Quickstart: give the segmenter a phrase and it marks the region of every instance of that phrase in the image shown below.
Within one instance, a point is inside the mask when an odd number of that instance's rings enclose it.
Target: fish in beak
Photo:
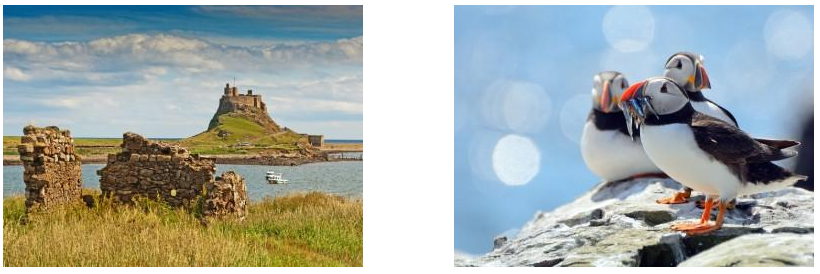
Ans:
[[[646,81],[641,81],[630,86],[627,90],[626,89],[619,100],[619,105],[622,110],[624,116],[627,124],[627,129],[634,142],[633,123],[640,122],[639,116],[642,116],[642,110],[638,102],[634,100],[636,96],[641,96]]]
[[[629,135],[634,138],[632,127],[633,123],[639,127],[647,116],[648,113],[651,113],[658,117],[657,113],[654,109],[650,102],[650,98],[644,95],[645,87],[647,81],[644,80],[629,87],[623,94],[619,100],[619,105],[623,111],[627,123]]]

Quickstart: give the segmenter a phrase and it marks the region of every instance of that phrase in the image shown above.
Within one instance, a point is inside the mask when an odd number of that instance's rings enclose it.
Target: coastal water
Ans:
[[[226,171],[232,170],[240,174],[246,181],[248,194],[252,201],[258,201],[266,197],[280,196],[295,192],[317,191],[349,197],[356,198],[362,197],[363,191],[363,161],[344,161],[338,162],[315,163],[298,166],[273,166],[217,164],[217,176]],[[22,166],[3,166],[3,196],[5,197],[24,193],[25,187],[22,177],[23,173]],[[103,164],[84,164],[82,168],[84,188],[99,189],[99,177],[95,172],[104,166]],[[274,171],[278,173],[283,173],[283,178],[290,180],[290,183],[273,185],[267,183],[264,178],[266,171]]]

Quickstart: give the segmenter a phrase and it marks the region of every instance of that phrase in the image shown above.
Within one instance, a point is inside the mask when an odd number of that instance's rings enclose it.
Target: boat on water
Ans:
[[[276,173],[273,171],[268,171],[266,174],[266,180],[267,180],[269,184],[282,184],[290,182],[288,181],[290,180],[284,179],[282,179],[282,173]]]

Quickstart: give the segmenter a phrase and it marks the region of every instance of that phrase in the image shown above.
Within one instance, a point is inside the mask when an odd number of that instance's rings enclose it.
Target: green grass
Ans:
[[[74,138],[74,143],[77,148],[75,152],[83,156],[105,154],[118,152],[120,149],[119,147],[122,142],[122,138]],[[3,155],[19,155],[17,147],[20,143],[21,136],[3,136]],[[103,147],[82,147],[84,146],[105,146]]]
[[[268,130],[253,121],[240,117],[228,115],[223,115],[219,117],[220,124],[215,128],[210,130],[180,141],[180,145],[190,148],[194,153],[209,154],[244,154],[258,152],[261,150],[279,150],[290,151],[299,149],[294,143],[301,143],[307,146],[307,138],[297,133],[290,131],[275,133]],[[253,147],[237,147],[236,145],[245,142],[250,143]],[[223,138],[218,135],[222,131],[231,133]]]
[[[58,207],[47,212],[29,215],[25,224],[20,221],[25,214],[24,197],[4,198],[3,265],[8,266],[361,266],[363,254],[363,220],[362,201],[318,193],[309,193],[276,198],[249,204],[248,215],[244,221],[228,219],[213,219],[208,226],[202,226],[192,213],[167,207],[163,204],[144,200],[134,206],[117,206],[101,200],[95,208],[88,208],[83,205]]]
[[[291,131],[276,133],[270,131],[250,120],[229,114],[219,116],[220,124],[217,128],[195,135],[189,138],[174,141],[160,140],[164,142],[175,143],[187,148],[193,153],[207,155],[236,154],[255,154],[266,151],[291,152],[301,149],[294,143],[300,143],[304,146],[309,146],[306,137]],[[122,139],[118,138],[75,138],[76,153],[82,156],[97,155],[102,155],[119,152]],[[3,155],[19,155],[17,148],[20,142],[20,136],[3,136]],[[221,130],[232,133],[223,138],[218,135]],[[245,142],[252,145],[248,147],[235,146]],[[84,146],[105,146],[103,147],[82,147]]]

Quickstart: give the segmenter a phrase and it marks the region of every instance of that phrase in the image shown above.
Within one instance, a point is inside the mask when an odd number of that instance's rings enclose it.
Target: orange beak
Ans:
[[[642,87],[646,84],[646,80],[645,80],[634,84],[627,89],[623,94],[619,100],[621,102],[627,101],[630,100],[635,97],[636,94],[638,90],[642,89]]]
[[[603,89],[599,104],[600,104],[601,110],[606,113],[609,112],[610,108],[610,96],[609,87],[610,83],[609,81],[605,81],[603,85]]]
[[[700,64],[699,63],[696,67],[695,79],[695,85],[698,90],[706,89],[710,89],[711,87],[708,75],[706,72],[705,68]]]

